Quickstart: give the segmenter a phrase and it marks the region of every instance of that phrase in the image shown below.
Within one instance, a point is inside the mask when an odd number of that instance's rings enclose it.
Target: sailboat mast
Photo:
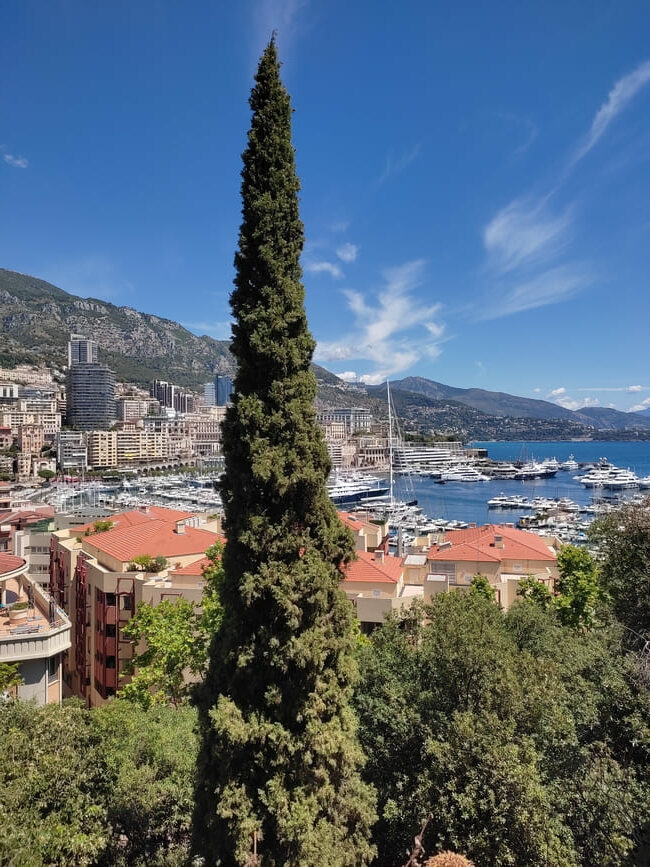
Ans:
[[[387,390],[388,416],[389,420],[389,468],[390,490],[390,502],[392,506],[394,501],[393,468],[393,448],[392,425],[392,418],[389,381],[388,378],[386,382]]]

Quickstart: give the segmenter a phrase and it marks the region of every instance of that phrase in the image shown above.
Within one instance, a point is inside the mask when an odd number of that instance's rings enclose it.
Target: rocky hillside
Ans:
[[[185,386],[198,387],[214,372],[231,373],[234,369],[234,363],[226,341],[218,341],[206,336],[198,337],[176,322],[92,298],[80,298],[37,278],[6,270],[0,268],[0,364],[10,366],[16,363],[30,363],[65,364],[69,334],[75,332],[96,340],[100,348],[100,359],[115,370],[119,379],[145,384],[152,378],[166,379]]]

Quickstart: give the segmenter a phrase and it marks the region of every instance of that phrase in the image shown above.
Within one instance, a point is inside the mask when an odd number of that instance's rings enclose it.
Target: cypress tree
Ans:
[[[356,722],[349,705],[355,678],[353,610],[338,586],[343,565],[355,556],[351,536],[341,523],[324,487],[331,466],[315,416],[316,380],[310,365],[315,344],[307,326],[300,260],[304,239],[299,210],[289,96],[281,81],[274,37],[261,58],[250,100],[252,121],[243,158],[242,184],[243,216],[235,259],[236,275],[230,302],[234,318],[232,350],[238,364],[233,400],[222,428],[226,471],[221,485],[227,541],[223,555],[222,624],[212,642],[208,672],[198,695],[201,736],[194,828],[194,850],[209,864],[259,864],[269,867],[322,864],[355,867],[369,863],[374,851],[368,840],[374,816],[374,791],[360,780],[361,753],[356,738]]]

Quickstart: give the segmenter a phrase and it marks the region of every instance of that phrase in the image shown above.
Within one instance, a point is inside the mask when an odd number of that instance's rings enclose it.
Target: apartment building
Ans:
[[[546,584],[552,592],[559,576],[557,564],[557,542],[505,525],[484,525],[463,530],[447,531],[442,539],[428,549],[426,564],[427,572],[424,584],[424,599],[429,600],[436,594],[454,589],[468,589],[474,575],[480,574],[486,577],[494,589],[498,603],[507,609],[517,597],[520,579],[531,576]]]
[[[80,430],[108,430],[116,419],[115,392],[115,376],[112,370],[98,363],[80,363],[71,365],[67,371],[66,384],[67,402],[66,417],[68,426]]]
[[[45,443],[44,428],[39,425],[24,425],[19,428],[18,435],[18,447],[21,452],[25,454],[39,454]]]
[[[17,436],[21,427],[30,425],[43,427],[44,437],[47,442],[53,442],[61,426],[61,414],[57,412],[27,410],[18,408],[6,409],[0,406],[0,427],[10,429],[13,435]]]
[[[88,450],[83,432],[77,431],[61,431],[57,434],[56,443],[57,463],[60,470],[65,474],[75,474],[82,473],[88,468]]]
[[[116,431],[92,430],[87,435],[87,445],[88,465],[93,468],[113,468],[117,466],[117,435]]]
[[[110,516],[111,529],[97,533],[93,524],[55,532],[51,536],[50,563],[50,588],[55,600],[68,612],[72,625],[73,650],[66,659],[65,678],[69,689],[92,706],[99,705],[116,692],[125,661],[131,656],[131,643],[123,637],[122,629],[143,601],[154,605],[165,599],[184,598],[200,604],[203,588],[202,573],[192,575],[182,570],[204,559],[206,550],[220,537],[219,521],[210,522],[196,514],[149,506],[138,510]],[[133,560],[142,555],[163,556],[168,565],[157,573],[137,571]]]
[[[70,634],[71,624],[66,614],[40,585],[30,580],[26,574],[26,561],[21,557],[0,553],[0,664],[18,664],[18,670],[23,682],[14,690],[21,700],[33,700],[39,705],[61,702],[63,692],[63,657],[71,646]]]
[[[316,415],[317,422],[322,426],[334,423],[343,423],[347,435],[354,432],[370,430],[373,422],[373,418],[369,410],[365,408],[354,407],[350,408],[344,408],[330,409],[318,412]]]

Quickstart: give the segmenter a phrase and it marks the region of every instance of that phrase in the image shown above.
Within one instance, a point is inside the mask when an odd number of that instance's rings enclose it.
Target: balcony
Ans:
[[[23,574],[16,577],[0,576],[0,585],[2,589],[3,604],[0,608],[0,662],[5,663],[19,662],[53,656],[71,647],[70,636],[70,622],[64,612],[57,607],[47,592],[43,590],[39,584],[31,581]],[[10,611],[14,603],[28,603],[25,607],[11,615]]]

